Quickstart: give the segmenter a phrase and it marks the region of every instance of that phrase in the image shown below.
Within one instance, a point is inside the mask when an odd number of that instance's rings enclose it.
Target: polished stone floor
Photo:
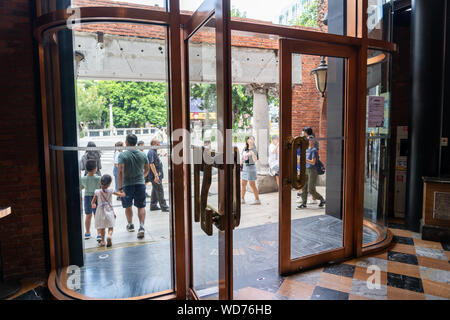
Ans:
[[[172,288],[172,276],[170,240],[93,252],[85,254],[85,266],[81,268],[81,288],[80,293],[90,297],[113,299],[125,298],[144,295],[167,290]],[[257,282],[267,274],[277,275],[278,255],[278,223],[272,223],[248,228],[237,228],[234,233],[234,264],[235,288],[241,288],[249,284],[249,278]],[[293,257],[300,257],[336,248],[342,247],[342,222],[338,219],[325,215],[318,215],[292,221],[292,247]],[[202,294],[210,295],[217,292],[218,254],[218,238],[216,232],[210,237],[200,233],[194,237],[193,244],[194,270],[194,280],[195,288]],[[364,233],[365,241],[370,242],[376,238],[376,234],[367,228]]]
[[[253,276],[249,276],[244,273],[235,275],[235,283],[240,285],[235,288],[234,299],[267,300],[279,299],[286,300],[411,300],[450,300],[450,244],[421,240],[421,235],[406,230],[400,225],[390,225],[390,229],[394,236],[394,242],[392,246],[383,252],[333,265],[310,270],[286,277],[279,276],[275,268],[263,270]],[[50,295],[43,280],[24,280],[22,290],[10,299],[21,300],[41,300],[50,299]],[[367,269],[376,265],[380,271],[380,278],[381,282],[379,288],[368,289],[367,281],[371,275]],[[103,274],[104,282],[108,274]],[[140,255],[136,261],[142,260]],[[212,291],[209,296],[215,296]],[[114,287],[119,290],[119,285]]]

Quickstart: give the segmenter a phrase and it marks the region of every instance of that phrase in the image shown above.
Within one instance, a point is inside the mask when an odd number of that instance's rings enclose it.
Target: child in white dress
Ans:
[[[106,244],[107,248],[112,246],[112,235],[116,217],[112,204],[112,196],[113,194],[120,197],[124,197],[126,195],[122,192],[116,192],[112,189],[109,188],[111,184],[112,180],[111,176],[107,174],[102,176],[100,181],[101,189],[97,189],[92,200],[92,208],[96,208],[95,223],[95,228],[98,230],[101,237],[101,241],[99,243],[99,247],[105,247],[105,230],[108,229],[108,235]],[[98,204],[96,206],[96,200]]]

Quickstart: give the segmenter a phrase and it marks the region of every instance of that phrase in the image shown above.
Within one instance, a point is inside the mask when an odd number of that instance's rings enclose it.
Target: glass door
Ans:
[[[232,126],[232,115],[230,102],[231,92],[230,60],[229,1],[221,0],[206,0],[192,16],[185,26],[186,81],[187,135],[185,152],[188,156],[187,169],[189,209],[189,280],[190,294],[197,299],[232,299],[232,230],[239,220],[239,171],[238,158],[232,146],[231,132]]]
[[[281,274],[291,273],[318,265],[343,259],[350,256],[354,249],[353,230],[356,202],[354,194],[357,143],[356,112],[357,91],[356,76],[357,52],[353,47],[283,39],[280,42],[280,109],[280,128],[282,149],[280,147],[280,182],[282,189],[279,196],[280,218],[279,269]]]

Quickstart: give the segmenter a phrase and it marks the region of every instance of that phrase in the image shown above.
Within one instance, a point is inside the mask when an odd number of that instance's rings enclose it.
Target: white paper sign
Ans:
[[[385,98],[380,96],[369,96],[368,99],[368,127],[384,127],[384,119],[385,107],[384,109],[385,102]]]

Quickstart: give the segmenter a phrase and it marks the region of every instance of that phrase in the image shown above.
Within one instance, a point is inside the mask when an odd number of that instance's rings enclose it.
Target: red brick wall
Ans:
[[[36,276],[45,274],[45,261],[42,202],[39,157],[39,148],[33,63],[32,30],[30,1],[26,0],[0,1],[0,96],[2,97],[0,105],[0,207],[12,206],[12,215],[0,220],[0,241],[2,245],[3,254],[4,272],[6,277],[13,277]]]
[[[302,83],[294,86],[292,100],[292,126],[294,135],[299,135],[305,126],[311,126],[316,137],[326,137],[326,102],[316,88],[314,79],[310,72],[319,66],[320,62],[320,57],[316,56],[302,55]],[[326,145],[324,141],[320,141],[320,157],[322,162],[326,163]]]

